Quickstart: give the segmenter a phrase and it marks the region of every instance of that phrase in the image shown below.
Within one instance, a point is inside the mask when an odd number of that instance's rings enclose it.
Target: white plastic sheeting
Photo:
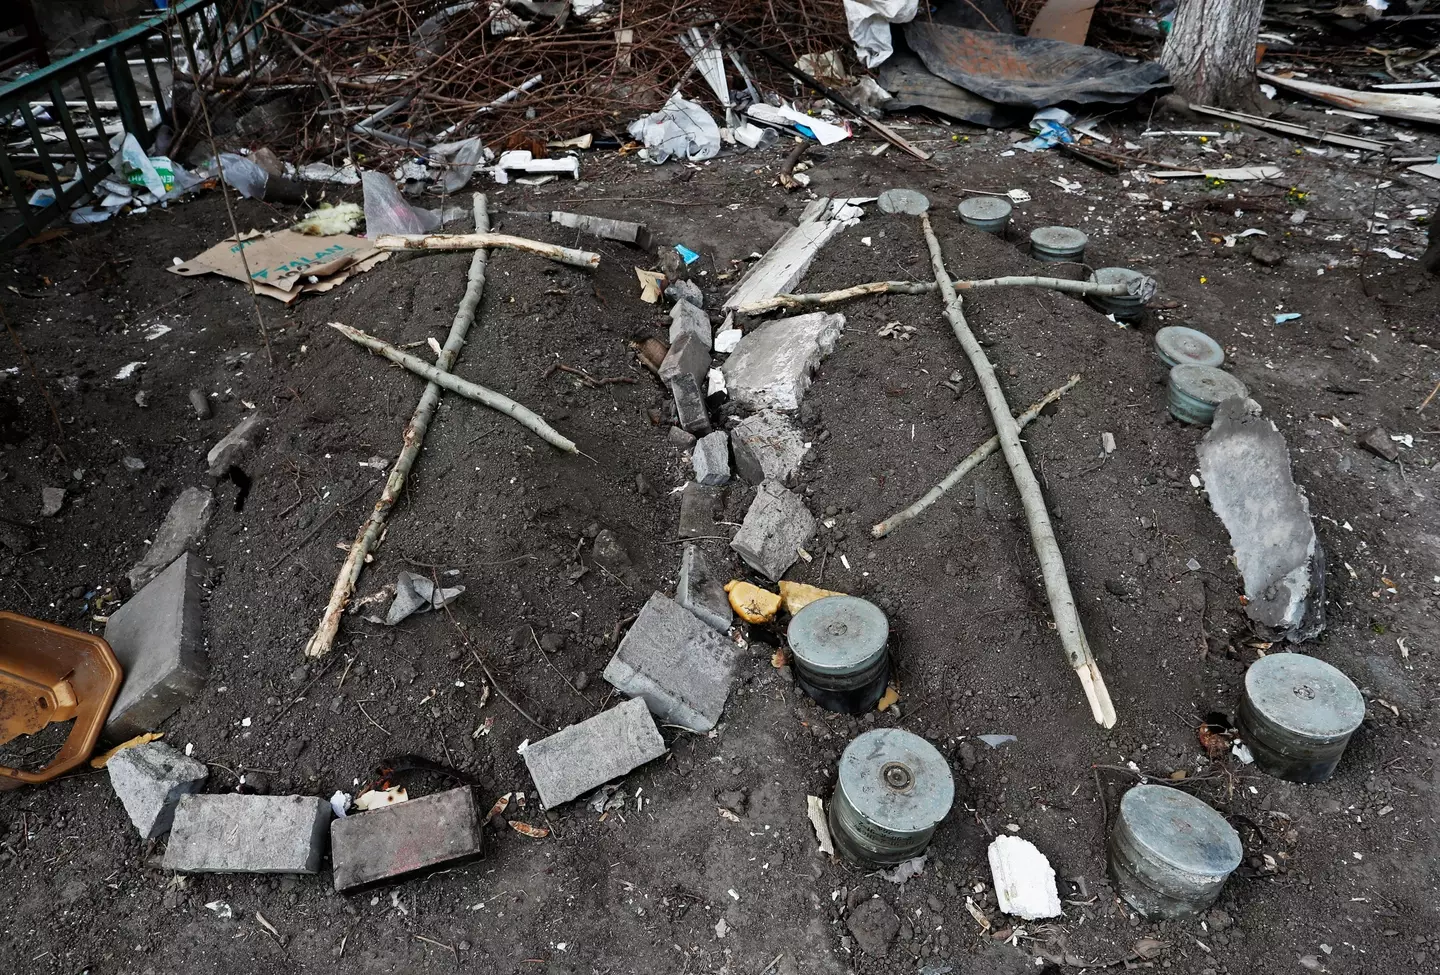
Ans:
[[[720,127],[703,107],[680,96],[677,92],[671,96],[660,110],[633,122],[629,128],[630,135],[645,144],[649,161],[659,164],[675,157],[697,162],[707,160],[717,155],[721,146]]]
[[[906,23],[914,19],[918,10],[918,0],[843,0],[850,35],[855,43],[858,58],[867,67],[875,67],[888,59],[893,52],[891,24]]]

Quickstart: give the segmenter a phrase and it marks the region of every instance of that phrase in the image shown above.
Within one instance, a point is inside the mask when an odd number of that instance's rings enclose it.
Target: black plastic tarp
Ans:
[[[1126,103],[1148,93],[1169,87],[1167,70],[1157,62],[1130,62],[1115,54],[1095,48],[1051,40],[967,29],[918,20],[904,25],[903,39],[933,75],[998,105],[1038,109],[1061,104]]]

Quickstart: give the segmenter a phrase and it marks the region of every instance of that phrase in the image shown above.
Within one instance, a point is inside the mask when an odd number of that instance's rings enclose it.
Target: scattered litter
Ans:
[[[1055,880],[1055,873],[1047,858],[1029,841],[1014,836],[1001,834],[990,843],[988,854],[998,907],[1001,912],[1028,920],[1035,920],[1060,916],[1063,912]]]
[[[1300,319],[1303,314],[1296,312],[1289,312],[1285,313],[1277,313],[1273,315],[1274,323],[1277,325]]]
[[[352,799],[351,795],[342,791],[338,790],[330,796],[330,803],[332,811],[336,818],[343,818],[347,816],[351,805]]]
[[[1264,180],[1279,178],[1282,174],[1282,169],[1274,166],[1252,166],[1244,167],[1197,170],[1172,170],[1150,171],[1146,175],[1158,178],[1179,178],[1200,177],[1228,181]]]
[[[696,103],[682,98],[678,91],[672,94],[661,109],[632,123],[628,130],[631,136],[644,144],[643,156],[653,163],[661,164],[674,157],[693,162],[700,162],[714,157],[720,151],[721,141],[719,127],[705,109]]]
[[[1246,765],[1253,764],[1254,757],[1247,745],[1239,740],[1232,742],[1231,748],[1231,752],[1237,760]]]
[[[205,904],[206,909],[211,910],[219,919],[229,919],[233,918],[233,911],[229,903],[217,900]]]
[[[793,616],[810,603],[826,597],[844,595],[846,594],[821,588],[807,584],[781,580],[778,585],[786,612]]]
[[[373,789],[362,794],[354,801],[354,810],[359,811],[369,811],[408,801],[408,793],[406,788],[399,786],[395,786],[384,789]],[[334,805],[334,796],[331,801]]]
[[[343,203],[336,206],[323,205],[318,209],[309,213],[301,220],[296,223],[293,229],[300,233],[313,236],[329,236],[352,233],[364,220],[364,207],[355,203]]]
[[[812,795],[807,795],[807,815],[816,834],[819,852],[834,857],[835,852],[828,824],[823,800]]]
[[[245,283],[247,264],[255,292],[290,304],[304,294],[326,292],[336,287],[353,275],[367,271],[388,258],[390,253],[376,249],[372,242],[349,235],[334,235],[319,240],[291,229],[270,233],[249,232],[220,242],[190,260],[166,269],[186,277],[213,273]]]
[[[433,581],[424,575],[402,570],[397,577],[396,594],[383,620],[371,617],[366,618],[391,627],[414,614],[442,608],[448,605],[464,592],[466,587],[460,586],[437,590]]]
[[[114,379],[121,381],[129,379],[138,371],[144,368],[147,362],[142,361],[133,361],[121,367],[114,376]]]
[[[923,874],[928,854],[923,854],[906,860],[891,869],[878,871],[880,878],[897,885],[902,885],[914,877]]]
[[[1017,741],[1017,736],[1008,734],[986,734],[977,736],[976,737],[992,749],[997,749],[1007,743]]]
[[[635,272],[642,288],[641,301],[652,304],[658,303],[662,295],[665,282],[665,275],[659,272],[646,270],[636,267]]]
[[[740,580],[733,580],[726,584],[725,588],[731,608],[748,623],[759,624],[773,621],[782,604],[782,596],[771,592],[751,583]]]
[[[1385,247],[1375,247],[1373,251],[1394,259],[1417,259],[1412,256],[1391,248]]]
[[[681,244],[676,244],[674,247],[675,252],[679,254],[687,266],[700,259],[700,255]]]

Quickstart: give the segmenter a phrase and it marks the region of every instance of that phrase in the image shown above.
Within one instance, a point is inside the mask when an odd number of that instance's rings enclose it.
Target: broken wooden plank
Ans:
[[[1261,72],[1257,72],[1257,76],[1277,86],[1347,110],[1368,112],[1387,117],[1431,124],[1440,124],[1440,100],[1433,96],[1374,91],[1365,92]]]
[[[785,233],[742,278],[725,301],[724,308],[729,311],[745,305],[771,298],[780,293],[792,291],[808,269],[821,248],[845,226],[846,220],[824,218],[831,201],[824,198],[811,202],[802,213],[799,225]]]
[[[578,230],[604,239],[622,242],[649,251],[652,246],[652,239],[647,227],[643,224],[563,211],[551,211],[550,218],[552,223]]]
[[[1383,152],[1389,148],[1387,144],[1379,141],[1344,135],[1321,130],[1316,130],[1301,124],[1280,121],[1246,113],[1230,111],[1190,102],[1188,107],[1197,113],[1228,120],[1275,132],[1329,143],[1366,151]]]

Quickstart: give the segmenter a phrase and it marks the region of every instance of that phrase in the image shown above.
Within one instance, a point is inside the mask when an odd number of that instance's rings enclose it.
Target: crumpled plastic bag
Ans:
[[[134,136],[127,132],[117,134],[118,147],[112,139],[112,148],[116,148],[119,165],[112,164],[113,171],[122,175],[132,170],[136,171],[140,174],[144,187],[157,198],[165,197],[167,191],[164,180],[151,162],[149,157]]]
[[[396,625],[413,614],[426,612],[447,606],[466,590],[464,586],[437,589],[431,579],[416,573],[401,570],[397,580],[395,597],[388,609],[384,622],[388,626]]]
[[[218,158],[220,174],[225,181],[247,199],[263,199],[269,176],[268,172],[252,160],[234,153],[221,153]]]
[[[857,58],[867,67],[875,67],[888,59],[894,51],[890,24],[911,22],[918,12],[918,0],[843,0],[849,33],[856,46]]]
[[[657,164],[664,163],[674,156],[696,162],[707,160],[717,155],[721,146],[719,126],[704,108],[696,103],[683,98],[677,93],[672,94],[660,110],[633,122],[628,129],[630,135],[645,144],[649,161]]]
[[[390,178],[384,174],[366,170],[362,176],[366,230],[367,236],[373,238],[382,234],[425,234],[435,231],[441,224],[441,216],[437,211],[411,206]]]
[[[480,137],[472,137],[460,141],[435,145],[429,150],[430,170],[439,170],[443,175],[442,183],[444,191],[447,195],[456,193],[468,183],[478,165],[485,161],[487,154]]]

